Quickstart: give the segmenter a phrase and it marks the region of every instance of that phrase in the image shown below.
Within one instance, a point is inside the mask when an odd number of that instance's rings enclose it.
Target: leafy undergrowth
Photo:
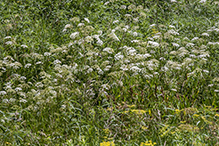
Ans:
[[[17,1],[4,0],[0,5],[1,14],[0,19],[0,132],[0,144],[5,145],[58,145],[77,146],[98,145],[102,146],[119,145],[134,145],[138,146],[155,145],[185,145],[204,146],[219,145],[219,41],[219,1],[211,0],[190,0],[150,1],[126,0],[120,1],[116,0],[104,1],[95,0],[91,1],[86,0],[74,1],[28,1],[23,0]]]

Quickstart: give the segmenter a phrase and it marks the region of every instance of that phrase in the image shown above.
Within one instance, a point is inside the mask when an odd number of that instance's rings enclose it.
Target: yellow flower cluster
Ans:
[[[134,109],[130,111],[137,114],[143,114],[147,112],[144,110],[137,110]]]
[[[100,146],[115,146],[114,142],[110,141],[112,142],[109,141],[108,142],[104,142],[100,143]]]
[[[152,141],[150,139],[149,141],[143,142],[141,142],[140,146],[152,146],[156,145],[156,142],[152,143]]]

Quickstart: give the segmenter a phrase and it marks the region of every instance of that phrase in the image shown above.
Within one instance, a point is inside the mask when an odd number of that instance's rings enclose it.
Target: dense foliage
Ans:
[[[0,4],[0,133],[0,145],[58,145],[77,146],[98,145],[102,146],[117,145],[138,145],[142,146],[149,145],[194,145],[198,146],[205,145],[219,145],[219,26],[219,1],[213,0],[105,0],[27,0],[14,1],[10,0],[3,0]]]

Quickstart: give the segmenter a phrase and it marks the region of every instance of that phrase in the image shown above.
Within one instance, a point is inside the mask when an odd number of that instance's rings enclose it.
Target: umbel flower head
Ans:
[[[79,32],[75,32],[71,34],[70,37],[72,39],[74,39],[79,36]]]

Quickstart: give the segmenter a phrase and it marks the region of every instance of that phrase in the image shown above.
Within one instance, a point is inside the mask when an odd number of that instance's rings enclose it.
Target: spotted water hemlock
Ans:
[[[7,36],[3,39],[11,39],[13,37],[9,36]]]
[[[202,33],[202,36],[206,36],[209,37],[209,34],[207,33]]]
[[[148,41],[148,44],[152,47],[159,47],[159,43],[151,41]]]
[[[88,18],[84,18],[84,20],[88,22],[89,24],[90,22]]]
[[[75,32],[71,34],[70,37],[72,39],[74,39],[79,36],[79,32]]]
[[[205,0],[200,0],[199,3],[205,3],[207,1]]]
[[[108,36],[111,38],[112,38],[117,41],[120,41],[118,37],[116,36],[115,31],[115,30],[111,32]]]
[[[107,47],[103,49],[103,51],[108,52],[110,54],[112,54],[114,52],[112,48]]]
[[[168,29],[168,33],[174,35],[179,35],[179,33],[173,29],[169,30]]]
[[[0,95],[6,95],[8,93],[5,91],[0,91]]]
[[[172,45],[176,47],[180,47],[180,45],[176,43],[172,43]]]

